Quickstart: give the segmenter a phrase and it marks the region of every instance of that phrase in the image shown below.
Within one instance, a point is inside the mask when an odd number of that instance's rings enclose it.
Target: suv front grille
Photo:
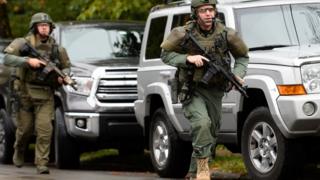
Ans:
[[[137,98],[137,73],[136,75],[137,69],[135,68],[130,68],[128,69],[108,69],[107,68],[105,77],[100,79],[98,87],[96,94],[97,99],[101,102],[104,103],[130,103],[134,102]]]

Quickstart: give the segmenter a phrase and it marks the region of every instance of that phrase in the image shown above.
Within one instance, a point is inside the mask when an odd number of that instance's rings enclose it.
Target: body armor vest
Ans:
[[[49,60],[53,62],[58,66],[59,68],[60,64],[58,57],[58,48],[53,39],[49,39],[47,42],[43,43],[38,40],[33,41],[32,38],[34,37],[26,37],[27,41],[44,57]],[[24,69],[24,76],[23,78],[25,82],[33,84],[51,86],[55,84],[57,80],[57,76],[50,73],[44,80],[40,80],[39,77],[40,73],[42,72],[42,68],[36,69],[32,69],[29,67]]]
[[[185,28],[187,33],[191,32],[191,33],[202,47],[207,51],[207,53],[212,55],[213,59],[211,59],[214,63],[224,68],[226,71],[230,71],[230,58],[228,52],[229,48],[228,50],[227,32],[224,26],[217,22],[214,25],[214,31],[206,35],[206,36],[202,33],[195,27],[196,25],[192,23],[185,26]],[[225,89],[227,84],[226,80],[222,74],[217,74],[212,77],[209,82],[208,86],[216,86],[220,88]],[[183,50],[187,51],[188,54],[193,55],[201,54],[195,45],[186,39],[182,42],[186,42],[185,43],[182,48]],[[199,82],[202,78],[207,69],[206,70],[206,66],[199,68],[195,68],[193,78],[193,82]],[[178,76],[186,77],[183,74]],[[180,73],[185,73],[183,69]]]

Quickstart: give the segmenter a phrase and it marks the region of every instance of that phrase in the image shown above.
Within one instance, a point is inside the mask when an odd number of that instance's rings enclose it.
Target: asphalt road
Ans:
[[[82,162],[80,169],[76,170],[62,170],[58,169],[52,164],[50,164],[50,175],[40,175],[36,174],[36,170],[35,166],[31,163],[27,163],[21,168],[17,168],[12,165],[0,165],[0,180],[129,180],[166,180],[165,178],[161,178],[153,171],[151,163],[148,157],[129,157],[109,156],[111,157],[106,157],[89,161]],[[249,180],[248,176],[241,176],[235,173],[231,173],[213,172],[213,175],[212,179],[217,180]],[[305,176],[300,180],[315,180],[320,179],[320,167],[316,167],[312,168],[308,168],[305,172]]]
[[[102,170],[98,168],[98,170],[81,169],[79,170],[63,170],[57,169],[53,166],[50,166],[50,175],[40,175],[36,174],[36,169],[32,164],[28,164],[21,168],[17,168],[12,165],[0,165],[0,180],[129,180],[127,179],[134,180],[167,180],[164,178],[160,178],[153,172],[140,172],[118,171]],[[229,180],[242,179],[246,179],[236,174],[228,173],[218,173],[211,179],[220,179]]]
[[[0,179],[3,180],[91,180],[104,180],[108,179],[113,180],[125,180],[130,179],[135,180],[151,180],[158,179],[155,174],[142,173],[136,172],[117,172],[113,171],[91,170],[63,170],[57,169],[53,167],[50,168],[50,175],[40,175],[36,174],[36,168],[30,164],[25,166],[21,168],[17,168],[12,165],[0,165]]]
[[[36,170],[35,166],[31,162],[27,163],[21,168],[17,168],[13,165],[0,165],[0,180],[126,180],[130,179],[135,180],[165,180],[165,178],[161,178],[153,171],[152,166],[150,160],[148,156],[140,157],[128,157],[112,156],[108,156],[90,161],[86,161],[81,163],[80,169],[76,170],[62,170],[55,168],[54,164],[49,164],[50,171],[50,175],[40,175],[36,174]],[[213,179],[230,180],[249,179],[246,177],[241,177],[239,174],[214,172],[214,176]]]

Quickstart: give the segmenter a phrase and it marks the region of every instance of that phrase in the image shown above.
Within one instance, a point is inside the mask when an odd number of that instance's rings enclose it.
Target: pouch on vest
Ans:
[[[204,70],[205,72],[204,68],[196,68],[193,76],[193,81],[196,82],[200,82],[204,75]]]
[[[39,101],[48,100],[50,98],[51,94],[51,88],[47,86],[41,86],[29,84],[26,84],[26,87],[28,95],[32,98],[32,99],[37,101],[38,99]]]

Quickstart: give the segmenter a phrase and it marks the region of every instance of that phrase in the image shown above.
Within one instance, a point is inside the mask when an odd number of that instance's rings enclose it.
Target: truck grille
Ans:
[[[130,103],[134,102],[137,98],[137,68],[130,68],[126,69],[106,69],[106,73],[105,77],[100,79],[98,87],[96,94],[97,99],[101,102],[106,103]]]

